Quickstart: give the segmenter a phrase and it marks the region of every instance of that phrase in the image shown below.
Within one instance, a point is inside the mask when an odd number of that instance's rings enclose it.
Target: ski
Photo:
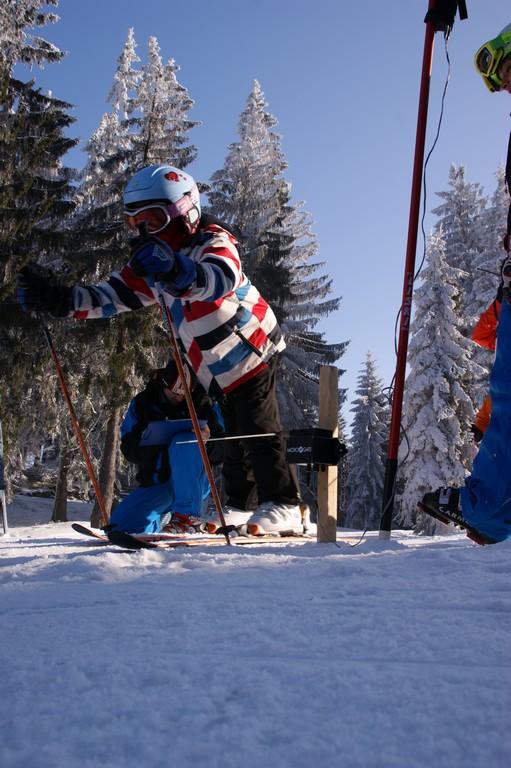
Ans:
[[[144,542],[179,541],[187,540],[188,536],[194,537],[197,534],[187,534],[171,533],[161,532],[163,533],[145,534],[129,534],[132,536]],[[107,544],[112,543],[105,532],[98,532],[88,527],[78,523],[73,523],[71,526],[74,531],[81,534],[95,539],[100,542]],[[197,531],[198,535],[203,532]],[[201,540],[205,540],[203,536]]]
[[[436,509],[427,506],[419,501],[418,506],[423,512],[447,525],[452,523],[461,528],[472,541],[482,546],[496,543],[495,541],[485,536],[479,531],[475,529],[467,523],[453,520],[451,519],[445,514]]]
[[[107,536],[98,532],[97,532],[92,529],[78,523],[72,523],[71,528],[76,532],[81,534],[95,539],[99,542],[106,544],[110,543]]]
[[[164,549],[186,547],[215,546],[226,546],[224,536],[211,536],[207,537],[195,536],[183,537],[179,539],[155,538],[151,539],[118,531],[108,531],[109,543],[128,549],[136,550],[143,549]],[[230,539],[231,544],[244,546],[258,544],[291,543],[303,543],[316,541],[315,537],[300,534],[290,535],[269,534],[261,536],[235,536]]]
[[[73,523],[72,527],[76,532],[94,539],[103,545],[108,544],[134,550],[149,549],[187,548],[205,546],[226,546],[224,535],[214,534],[174,534],[166,533],[144,534],[132,534],[120,531],[108,531],[107,534],[97,532],[79,523]],[[249,535],[245,532],[237,531],[234,526],[228,526],[228,533],[231,534],[230,541],[232,545],[249,547],[257,545],[299,543],[316,543],[316,533],[300,533],[286,532],[268,533],[260,535]],[[351,542],[351,537],[337,535],[337,541]]]

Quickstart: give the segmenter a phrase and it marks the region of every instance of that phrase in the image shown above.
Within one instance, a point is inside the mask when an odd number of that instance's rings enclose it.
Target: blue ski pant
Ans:
[[[112,511],[110,524],[120,530],[130,533],[156,533],[160,531],[162,520],[172,512],[188,515],[200,515],[203,504],[210,492],[210,487],[197,444],[177,445],[179,441],[195,439],[192,432],[183,432],[175,435],[168,449],[171,472],[170,479],[165,483],[137,488]]]
[[[492,403],[491,420],[480,444],[479,451],[474,461],[471,475],[467,479],[461,491],[461,505],[464,518],[469,524],[496,541],[501,541],[511,537],[511,305],[503,300],[497,330],[497,341],[495,359],[490,378],[490,391]]]

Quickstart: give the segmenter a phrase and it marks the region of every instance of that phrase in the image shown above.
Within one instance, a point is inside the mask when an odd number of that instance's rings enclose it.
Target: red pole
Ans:
[[[189,386],[187,381],[181,356],[170,312],[163,295],[162,288],[159,292],[159,300],[165,324],[169,333],[169,337],[172,353],[184,391],[189,413],[192,421],[193,428],[204,466],[209,482],[214,503],[220,519],[227,545],[231,545],[230,538],[226,529],[227,528],[221,502],[216,485],[213,472],[207,451]]]
[[[71,400],[65,379],[51,336],[47,327],[43,327],[43,331],[56,369],[63,395],[67,403],[71,418],[73,429],[78,440],[90,479],[93,485],[100,512],[103,525],[107,525],[109,521],[109,517],[101,490],[86,446],[75,410]]]
[[[380,538],[390,538],[395,489],[405,375],[413,292],[418,227],[421,195],[430,81],[434,43],[435,26],[430,19],[426,24],[418,113],[413,171],[406,255],[395,378],[389,441],[386,465],[380,533]],[[432,11],[436,4],[436,0],[429,0],[428,11]]]

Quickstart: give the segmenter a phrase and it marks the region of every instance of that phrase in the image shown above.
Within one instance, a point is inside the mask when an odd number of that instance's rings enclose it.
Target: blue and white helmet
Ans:
[[[135,173],[126,186],[124,193],[124,206],[127,211],[132,211],[146,207],[153,203],[158,204],[165,203],[170,219],[182,216],[190,231],[194,231],[197,227],[201,214],[199,190],[195,181],[191,175],[175,167],[165,164],[159,164],[146,167]]]

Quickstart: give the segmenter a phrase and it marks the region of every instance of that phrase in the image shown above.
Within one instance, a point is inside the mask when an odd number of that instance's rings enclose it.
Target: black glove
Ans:
[[[26,267],[19,272],[17,279],[17,299],[24,311],[29,312],[33,310],[45,310],[55,317],[66,317],[72,309],[72,288],[53,283],[49,278],[36,268]]]

